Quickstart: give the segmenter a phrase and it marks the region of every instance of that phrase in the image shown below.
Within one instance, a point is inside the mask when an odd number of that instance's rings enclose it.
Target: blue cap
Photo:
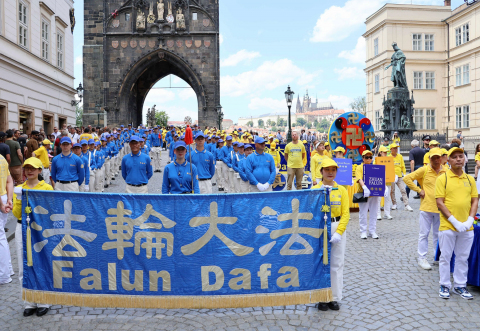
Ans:
[[[256,145],[257,144],[260,144],[265,143],[265,139],[261,137],[257,137],[255,140]]]
[[[101,145],[100,144],[100,142],[98,140],[96,143],[95,141],[95,146]]]
[[[233,141],[233,146],[238,145],[238,142],[236,140],[234,143]]]
[[[249,144],[245,144],[244,147],[244,149],[250,148],[254,148]]]
[[[104,137],[108,139],[108,137],[109,139],[111,135],[109,134],[105,134]]]
[[[216,142],[221,143],[225,142],[221,139],[220,139]]]
[[[124,125],[119,126],[122,128],[124,128]]]
[[[116,138],[117,138],[117,134],[113,134],[113,137]]]
[[[62,139],[61,137],[60,144],[67,143],[71,144],[72,142],[70,138],[68,137],[63,137]]]
[[[103,141],[107,141],[108,140],[104,137],[103,137],[99,140]]]
[[[205,135],[201,132],[200,132],[196,134],[195,139],[199,138],[200,137],[206,138],[205,137]]]
[[[140,142],[144,142],[145,140],[142,138],[139,139]]]
[[[89,140],[88,141],[89,146],[91,144],[95,144],[95,140],[94,139],[91,139]]]
[[[185,142],[181,141],[177,141],[174,146],[174,149],[180,148],[181,147],[186,148],[186,146]]]
[[[232,137],[231,136],[227,136],[226,139],[228,141],[232,140]]]
[[[242,129],[240,128],[236,131],[242,131]]]
[[[140,138],[138,136],[134,135],[130,138],[129,142],[136,141],[136,142],[140,142]]]
[[[244,144],[240,142],[238,142],[237,146],[238,144],[238,148],[240,148],[244,147]]]
[[[73,145],[73,148],[78,147],[82,148],[81,147],[81,144],[79,143],[77,143]]]
[[[181,139],[185,139],[185,135],[183,133],[180,138]]]
[[[80,144],[83,145],[88,145],[88,141],[86,140],[81,140]]]
[[[132,126],[132,124],[128,124],[128,126]]]

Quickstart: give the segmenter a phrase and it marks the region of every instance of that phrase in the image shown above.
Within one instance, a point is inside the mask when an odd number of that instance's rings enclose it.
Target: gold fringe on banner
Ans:
[[[156,308],[173,309],[203,309],[236,308],[281,306],[322,302],[331,302],[333,299],[331,288],[321,289],[306,291],[279,293],[266,293],[242,295],[222,295],[200,296],[140,296],[97,294],[86,294],[40,291],[25,289],[22,290],[22,299],[31,302],[54,305],[62,305],[86,307],[117,308],[133,308],[152,309]]]
[[[325,222],[323,234],[323,263],[324,265],[328,265],[328,234],[327,223]]]
[[[33,266],[32,252],[31,235],[31,229],[29,223],[27,226],[26,240],[27,240],[26,244],[27,258],[27,266],[31,267],[32,266]]]

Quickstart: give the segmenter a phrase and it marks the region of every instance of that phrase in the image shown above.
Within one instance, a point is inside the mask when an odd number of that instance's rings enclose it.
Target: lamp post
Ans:
[[[291,118],[291,109],[293,98],[294,93],[290,88],[290,86],[288,86],[288,88],[286,92],[285,93],[286,100],[288,108],[288,123],[289,127],[287,135],[287,143],[291,142],[292,141],[292,137]]]
[[[71,102],[71,106],[76,106],[81,102],[83,98],[83,94],[84,90],[82,84],[83,83],[79,83],[79,85],[76,90],[80,100],[79,101],[73,100]]]
[[[100,114],[102,113],[101,108],[101,104],[97,103],[95,105],[95,113],[97,113],[97,126],[100,127]]]
[[[215,108],[217,108],[218,120],[218,129],[221,130],[222,123],[223,117],[222,108],[223,108],[220,104]]]

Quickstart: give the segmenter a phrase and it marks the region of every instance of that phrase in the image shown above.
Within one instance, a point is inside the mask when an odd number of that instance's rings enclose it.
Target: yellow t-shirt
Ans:
[[[332,159],[332,152],[325,149],[324,154],[325,155]]]
[[[403,174],[406,174],[406,169],[403,157],[399,154],[397,154],[394,158],[395,174],[400,178],[404,177],[403,176]]]
[[[278,168],[280,167],[281,159],[280,154],[278,150],[273,150],[273,152],[270,148],[269,152],[270,156],[271,154],[273,158],[274,159],[276,168]]]
[[[422,189],[425,191],[425,198],[421,198],[420,212],[421,211],[436,213],[440,213],[439,212],[436,201],[435,196],[436,181],[438,177],[444,174],[448,170],[441,166],[438,174],[432,169],[430,165],[427,165],[420,168],[404,177],[404,181],[407,186],[412,190],[418,193],[420,193]],[[421,189],[412,182],[417,180],[421,186]]]
[[[348,191],[343,187],[334,182],[334,188],[338,188],[338,190],[333,190],[330,192],[331,214],[332,218],[341,216],[341,218],[338,226],[336,232],[342,235],[346,229],[349,221],[350,216],[349,207],[349,198]],[[315,189],[319,189],[324,183],[320,182],[311,188]]]
[[[3,156],[4,155],[0,155],[0,196],[7,194],[6,188],[7,178],[10,175],[8,162],[6,160]]]
[[[20,187],[24,190],[36,190],[53,191],[53,187],[42,180],[33,188],[31,188],[27,185],[27,181],[22,184],[16,187]],[[22,200],[16,199],[16,195],[14,192],[13,197],[14,204],[12,212],[15,217],[19,220],[23,219],[22,218]]]
[[[42,161],[42,164],[44,168],[48,168],[50,165],[49,157],[48,156],[48,152],[44,146],[41,146],[40,148],[34,151],[36,157]]]
[[[363,168],[364,164],[363,162],[359,165],[357,165],[355,175],[355,183],[358,184],[357,187],[357,193],[363,192],[363,188],[362,187],[358,181],[361,179],[363,180]]]
[[[401,139],[398,137],[397,137],[393,139],[393,142],[397,144],[398,146],[400,143]]]
[[[424,164],[425,165],[430,163],[429,155],[429,151],[425,153],[424,156],[423,162]]]
[[[321,179],[322,177],[320,169],[320,166],[323,160],[328,158],[328,156],[326,155],[319,155],[317,152],[310,160],[310,168],[312,176],[312,179],[315,180],[315,178],[319,178]]]
[[[302,168],[304,167],[303,158],[303,154],[306,153],[303,143],[299,142],[298,141],[296,145],[292,142],[286,145],[284,154],[288,156],[287,167],[290,168]]]
[[[471,207],[471,198],[479,197],[475,181],[472,176],[468,175],[463,172],[460,177],[455,174],[450,170],[445,173],[437,178],[435,186],[435,198],[444,198],[444,203],[447,208],[459,222],[466,222],[469,216]],[[455,227],[450,223],[443,213],[440,212],[440,231],[451,230],[456,231]],[[469,229],[473,231],[473,226]]]
[[[475,157],[475,161],[480,161],[480,152],[476,154]]]
[[[87,142],[91,139],[93,139],[93,135],[92,135],[88,133],[82,133],[84,134],[80,135],[78,142],[80,143],[82,140],[86,140]]]

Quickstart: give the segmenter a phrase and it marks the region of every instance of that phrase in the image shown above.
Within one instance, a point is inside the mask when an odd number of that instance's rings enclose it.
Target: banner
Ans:
[[[24,263],[23,298],[30,302],[95,307],[158,308],[217,308],[289,305],[331,301],[329,253],[330,214],[323,190],[308,190],[302,191],[221,195],[142,195],[59,192],[30,190],[23,198],[23,218]],[[29,212],[29,226],[25,209]]]
[[[384,197],[385,191],[385,165],[371,165],[364,164],[364,178],[363,180],[365,184],[370,191],[370,197]]]
[[[338,167],[337,176],[336,174],[335,181],[340,185],[346,185],[350,186],[353,184],[352,169],[353,164],[351,159],[340,159],[334,158],[333,160],[337,163]]]
[[[376,164],[385,166],[385,179],[386,183],[391,183],[395,182],[395,172],[394,159],[391,155],[386,157],[376,157],[375,160]]]

